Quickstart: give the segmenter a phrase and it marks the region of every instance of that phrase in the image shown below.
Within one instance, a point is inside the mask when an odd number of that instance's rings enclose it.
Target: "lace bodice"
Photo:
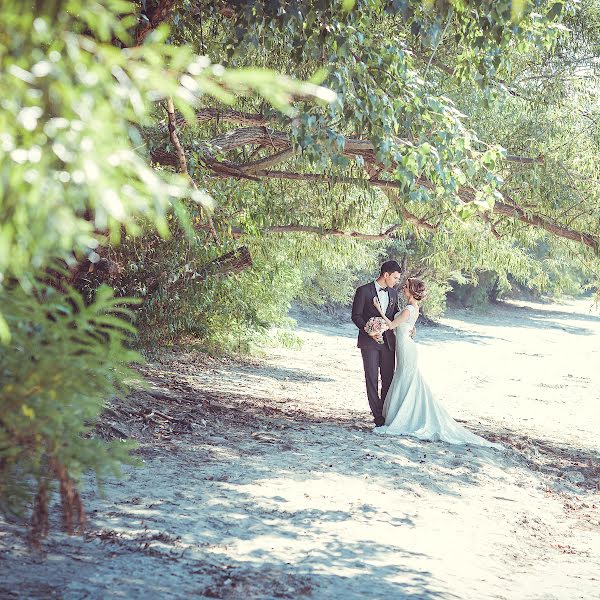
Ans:
[[[408,309],[409,311],[409,315],[408,320],[398,326],[398,330],[406,330],[410,331],[414,327],[418,317],[419,313],[417,308],[411,304],[407,304],[403,310]],[[402,311],[396,312],[395,319],[399,315]]]

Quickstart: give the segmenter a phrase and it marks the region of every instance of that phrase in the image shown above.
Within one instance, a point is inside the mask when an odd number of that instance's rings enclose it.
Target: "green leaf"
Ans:
[[[0,313],[0,342],[5,345],[9,344],[11,340],[11,336],[10,329],[7,322],[2,313]]]

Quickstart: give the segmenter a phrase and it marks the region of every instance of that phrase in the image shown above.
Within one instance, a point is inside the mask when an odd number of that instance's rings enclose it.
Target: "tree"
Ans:
[[[571,35],[561,23],[580,18],[578,9],[568,3],[454,2],[356,2],[351,4],[284,1],[264,4],[200,2],[175,6],[170,14],[173,43],[190,45],[231,66],[267,66],[305,78],[313,77],[338,93],[336,102],[323,108],[297,102],[298,114],[291,118],[247,98],[232,107],[206,102],[191,121],[179,117],[174,120],[191,174],[205,180],[217,202],[213,220],[220,239],[228,248],[241,244],[268,243],[275,254],[283,244],[282,236],[309,236],[313,240],[301,257],[304,263],[321,260],[322,247],[313,242],[319,236],[366,242],[365,250],[373,258],[392,249],[412,255],[411,267],[437,280],[442,290],[447,278],[492,268],[505,290],[513,278],[538,288],[546,286],[564,260],[583,260],[585,277],[595,277],[598,250],[597,189],[591,189],[585,205],[577,207],[569,190],[559,195],[539,182],[559,177],[556,157],[543,145],[531,143],[527,136],[543,123],[556,119],[541,97],[536,111],[522,104],[511,82],[522,65],[540,70],[551,60],[572,62]],[[168,326],[174,336],[210,309],[214,283],[201,283],[196,276],[218,252],[206,226],[195,226],[200,243],[193,261],[182,261],[174,249],[168,268],[169,278],[186,278],[194,290],[181,303],[169,296],[170,282],[163,279],[143,303],[146,308],[157,299],[191,309]],[[164,126],[147,131],[152,162],[162,167],[178,169],[179,162]],[[130,293],[148,293],[142,277],[123,286]],[[590,45],[597,34],[591,27],[578,37]],[[587,158],[592,165],[598,149],[591,138]],[[581,123],[573,122],[567,135],[581,134]],[[546,246],[549,254],[541,260],[535,249]],[[563,93],[567,112],[575,99]],[[262,275],[263,285],[270,285],[269,275]],[[338,254],[351,246],[337,245]],[[206,298],[200,306],[194,302],[196,297]]]
[[[1,357],[0,490],[4,509],[34,502],[34,535],[46,533],[48,500],[53,482],[59,481],[67,530],[83,519],[76,491],[76,478],[89,467],[101,473],[127,458],[127,452],[96,443],[88,433],[107,396],[124,393],[125,363],[140,358],[130,352],[133,319],[163,338],[186,331],[221,337],[225,320],[232,336],[267,327],[284,315],[286,303],[322,273],[349,272],[353,263],[366,268],[386,252],[404,252],[413,269],[437,271],[441,291],[449,274],[486,268],[542,281],[546,267],[529,248],[554,247],[559,239],[592,270],[596,266],[599,235],[597,173],[597,87],[579,76],[585,68],[597,76],[597,30],[587,24],[598,17],[597,4],[516,0],[366,0],[331,2],[288,0],[266,2],[189,0],[60,0],[50,3],[4,3],[0,33],[0,86],[11,91],[0,109],[0,337],[8,347]],[[565,149],[584,139],[582,157],[566,156],[558,143],[567,135]],[[130,295],[143,300],[134,317]],[[551,132],[532,144],[537,129]],[[582,121],[593,124],[580,139]],[[57,353],[70,358],[56,366]]]
[[[193,162],[214,176],[236,178],[244,182],[268,178],[371,186],[386,190],[401,222],[408,218],[414,226],[427,228],[428,222],[411,212],[410,207],[432,206],[440,217],[455,214],[465,217],[480,210],[506,221],[517,220],[597,250],[599,233],[593,223],[574,223],[524,204],[499,184],[506,169],[535,167],[544,164],[544,156],[502,150],[494,140],[485,141],[466,125],[455,104],[440,92],[434,70],[439,67],[461,85],[469,81],[488,88],[497,84],[495,78],[510,70],[516,47],[520,54],[542,48],[552,49],[561,26],[552,23],[562,15],[562,3],[539,6],[526,2],[439,2],[433,12],[424,2],[355,2],[351,11],[344,5],[284,1],[259,5],[241,2],[228,4],[196,3],[190,11],[183,8],[174,14],[174,38],[179,43],[197,44],[208,53],[237,66],[243,64],[271,66],[302,76],[317,74],[339,97],[328,109],[306,108],[293,120],[268,111],[220,110],[218,106],[207,106],[197,113],[187,150]],[[175,165],[177,159],[158,142],[151,155],[157,164]],[[276,223],[277,231],[296,230],[298,225],[322,227],[311,223]],[[397,228],[386,228],[387,235],[394,235]],[[215,132],[215,122],[222,133],[204,137]],[[450,61],[441,65],[439,55]],[[537,7],[545,16],[532,11]],[[429,226],[438,227],[439,219]]]
[[[0,354],[0,508],[12,511],[32,506],[32,538],[36,542],[48,532],[48,503],[55,485],[59,486],[65,529],[70,532],[83,525],[84,515],[76,484],[83,471],[93,469],[99,477],[115,471],[120,461],[130,461],[128,444],[104,444],[91,435],[93,424],[107,399],[128,389],[124,381],[137,379],[128,364],[142,358],[130,349],[134,298],[115,299],[111,289],[101,286],[87,305],[64,277],[65,266],[73,263],[77,255],[85,252],[92,264],[98,262],[99,242],[107,239],[115,244],[122,236],[139,233],[144,225],[165,236],[176,217],[182,230],[190,227],[187,205],[209,208],[212,201],[206,192],[183,175],[153,169],[139,149],[143,144],[142,129],[150,125],[157,102],[164,101],[190,119],[202,94],[211,94],[224,103],[239,95],[258,94],[288,115],[290,97],[332,98],[330,92],[314,85],[298,83],[269,71],[226,70],[193,53],[191,49],[165,43],[167,29],[140,24],[131,4],[117,0],[61,0],[50,3],[4,2],[0,33],[0,88],[12,91],[1,104],[0,119],[2,152],[0,163],[0,340],[4,345]],[[144,39],[144,47],[132,45]]]

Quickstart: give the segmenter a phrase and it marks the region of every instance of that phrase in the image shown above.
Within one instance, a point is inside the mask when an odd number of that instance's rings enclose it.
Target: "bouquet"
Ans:
[[[379,334],[381,337],[381,339],[375,339],[376,343],[382,344],[384,343],[382,337],[384,332],[389,329],[389,328],[385,320],[381,317],[371,317],[367,322],[364,329],[369,335],[375,334]]]

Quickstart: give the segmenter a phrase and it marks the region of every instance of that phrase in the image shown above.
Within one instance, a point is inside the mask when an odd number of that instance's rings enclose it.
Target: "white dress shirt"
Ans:
[[[383,312],[386,313],[389,305],[389,295],[388,291],[382,288],[377,281],[374,281],[377,292],[377,296],[379,300],[380,305]]]

